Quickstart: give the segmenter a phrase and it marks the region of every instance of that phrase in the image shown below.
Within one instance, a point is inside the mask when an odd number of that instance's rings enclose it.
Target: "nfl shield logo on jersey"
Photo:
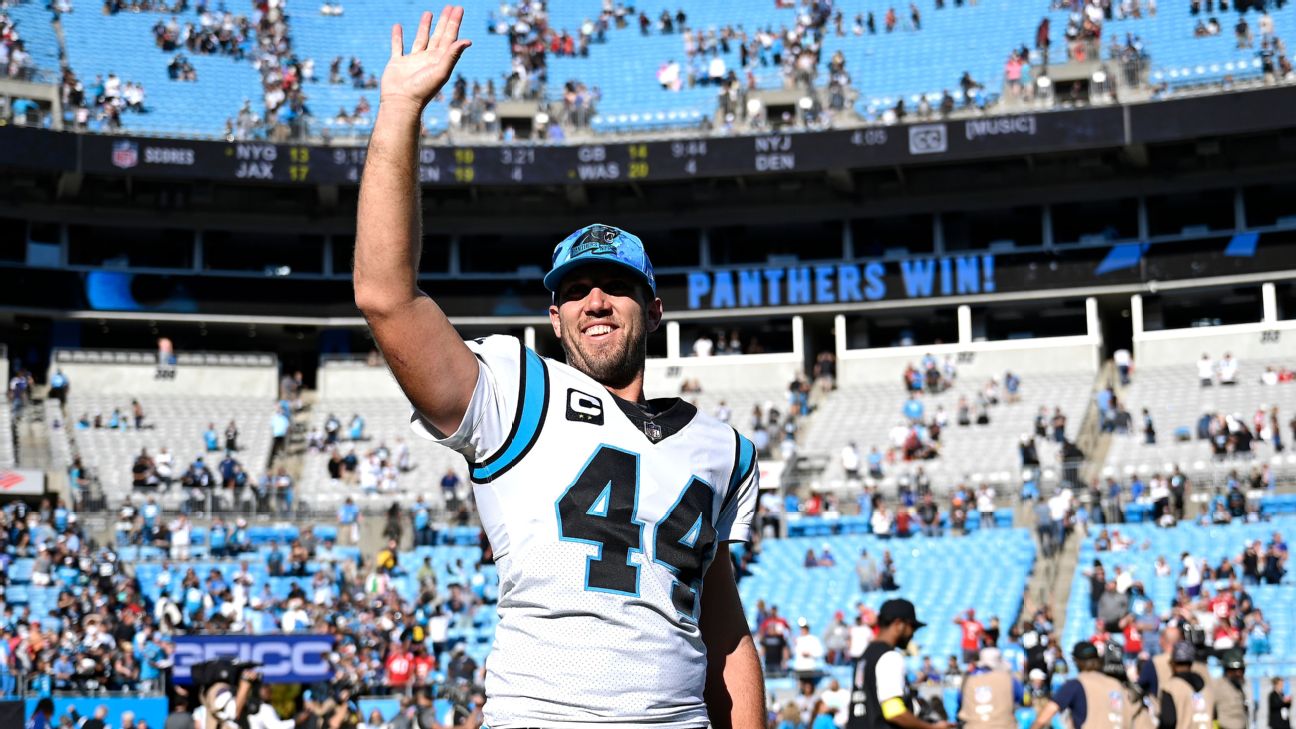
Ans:
[[[138,146],[135,142],[129,141],[119,141],[112,144],[111,158],[112,164],[116,167],[123,169],[127,169],[132,168],[138,164]]]
[[[1122,691],[1113,691],[1109,694],[1110,708],[1113,712],[1118,712],[1123,708],[1124,698]]]

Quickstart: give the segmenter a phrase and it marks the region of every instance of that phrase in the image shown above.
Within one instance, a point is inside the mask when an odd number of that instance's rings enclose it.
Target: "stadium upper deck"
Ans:
[[[1273,2],[1238,3],[1228,13],[1194,12],[1189,3],[1112,2],[1106,14],[1098,3],[992,0],[975,3],[808,2],[792,4],[738,0],[684,3],[668,11],[608,3],[478,2],[468,2],[466,33],[476,43],[460,64],[462,86],[447,90],[425,117],[429,130],[472,129],[508,139],[536,128],[553,139],[583,128],[638,131],[731,124],[727,117],[763,116],[761,92],[788,90],[795,120],[820,126],[864,119],[894,120],[906,112],[915,114],[1031,98],[1036,75],[1071,60],[1133,63],[1133,72],[1112,64],[1092,81],[1100,87],[1148,85],[1159,93],[1189,86],[1281,78],[1291,74],[1281,36],[1294,21],[1296,9]],[[9,9],[30,56],[12,75],[57,75],[60,56],[64,62],[63,116],[79,129],[243,138],[263,135],[273,120],[298,131],[344,135],[367,132],[377,100],[376,78],[385,64],[390,23],[415,23],[420,7],[413,3],[352,0],[315,7],[194,5],[174,14],[166,3],[107,3],[112,12],[60,3],[71,11],[53,15],[28,1]],[[1056,90],[1060,98],[1071,94],[1070,78]],[[47,25],[53,16],[61,23],[61,39]],[[1086,87],[1098,65],[1083,74]],[[781,123],[777,109],[765,121]]]

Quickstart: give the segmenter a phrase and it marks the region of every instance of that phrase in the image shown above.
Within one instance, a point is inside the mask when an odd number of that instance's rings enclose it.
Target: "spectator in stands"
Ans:
[[[880,579],[880,575],[877,564],[869,554],[867,550],[862,550],[859,558],[856,563],[856,573],[861,591],[868,592],[878,589]]]
[[[1055,407],[1050,421],[1050,425],[1052,432],[1052,439],[1057,443],[1062,443],[1066,440],[1065,433],[1067,419],[1060,407]]]
[[[280,408],[276,408],[270,417],[270,425],[273,442],[271,454],[271,458],[287,455],[288,436],[291,425],[288,415]]]
[[[1285,565],[1288,555],[1284,547],[1272,542],[1266,550],[1262,575],[1265,584],[1274,585],[1280,584],[1286,572]]]
[[[894,516],[880,497],[875,497],[872,514],[870,518],[870,524],[873,534],[879,538],[885,540],[891,538],[894,527]]]
[[[922,533],[930,538],[940,536],[942,532],[939,507],[936,503],[931,492],[923,495],[921,502],[916,506],[916,511]]]
[[[976,620],[974,608],[968,608],[962,616],[956,616],[953,622],[960,627],[962,632],[961,643],[963,663],[970,665],[976,663],[979,657],[980,653],[984,628],[983,624]]]
[[[238,437],[239,433],[238,428],[234,420],[230,420],[224,432],[225,451],[229,452],[238,451]]]
[[[440,482],[444,504],[446,508],[450,508],[452,504],[458,504],[458,492],[460,484],[460,478],[452,467],[447,469]]]
[[[219,442],[214,423],[209,423],[203,435],[205,450],[210,453],[219,451]]]
[[[341,421],[331,412],[327,417],[324,424],[325,436],[325,441],[327,445],[333,445],[337,443],[341,429]]]
[[[821,640],[811,631],[811,627],[805,618],[799,618],[798,623],[799,633],[793,641],[793,648],[792,669],[799,674],[809,674],[822,669],[826,650]]]
[[[1241,49],[1253,47],[1253,37],[1249,26],[1244,15],[1240,15],[1238,22],[1235,27],[1235,33],[1237,41],[1237,48]]]
[[[291,514],[294,506],[294,482],[284,466],[280,466],[275,474],[273,485],[277,509],[280,513]]]
[[[976,505],[980,520],[980,529],[990,529],[995,527],[995,501],[996,493],[994,488],[983,482],[977,489],[976,498]]]
[[[788,624],[779,616],[777,606],[771,606],[769,617],[759,626],[757,639],[766,676],[779,676],[786,673],[788,661],[791,653],[788,641]]]
[[[67,377],[60,368],[51,376],[49,383],[48,396],[59,403],[60,410],[65,410],[66,406],[66,402],[70,387],[69,381]]]
[[[1216,364],[1207,353],[1203,353],[1197,364],[1198,377],[1201,387],[1208,387],[1213,386],[1216,372]]]
[[[852,441],[842,448],[840,456],[843,470],[847,479],[854,481],[859,479],[861,461],[859,452],[855,443]]]
[[[1231,386],[1236,384],[1236,380],[1238,371],[1238,361],[1232,356],[1230,352],[1226,352],[1218,364],[1218,378],[1221,385]]]

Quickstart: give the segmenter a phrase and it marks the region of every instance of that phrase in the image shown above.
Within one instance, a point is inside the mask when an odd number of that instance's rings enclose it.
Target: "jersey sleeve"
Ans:
[[[905,669],[904,660],[900,653],[893,651],[889,651],[880,656],[875,666],[876,697],[880,705],[895,699],[903,699],[905,682]]]
[[[728,486],[716,524],[717,542],[751,542],[751,524],[755,514],[759,488],[759,466],[754,445],[750,440],[734,431],[736,440],[734,462]]]
[[[488,481],[518,460],[533,443],[539,432],[548,398],[547,370],[539,355],[525,347],[516,337],[492,336],[464,342],[477,358],[479,366],[477,382],[460,426],[453,434],[443,434],[421,413],[415,410],[411,417],[411,426],[416,434],[459,452],[469,463],[473,481]]]

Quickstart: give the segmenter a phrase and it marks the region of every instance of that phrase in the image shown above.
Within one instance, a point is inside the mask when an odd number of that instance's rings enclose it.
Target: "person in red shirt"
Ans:
[[[961,646],[964,664],[972,665],[978,661],[980,652],[982,635],[984,630],[983,624],[976,620],[974,609],[968,608],[964,617],[956,617],[954,623],[959,625],[962,630]]]
[[[1095,632],[1090,636],[1089,640],[1101,654],[1106,650],[1106,646],[1110,641],[1111,634],[1106,630],[1106,626],[1101,619],[1095,620]]]
[[[1232,592],[1226,589],[1220,591],[1210,602],[1212,612],[1220,623],[1228,622],[1231,618],[1236,605],[1236,601]]]
[[[412,658],[413,678],[416,686],[426,686],[433,683],[432,675],[437,667],[436,658],[430,655],[424,642],[416,642],[413,648]]]
[[[1130,615],[1130,619],[1123,621],[1124,651],[1126,660],[1131,661],[1136,661],[1143,649],[1143,642],[1142,633],[1136,621]]]
[[[823,499],[821,495],[817,493],[812,493],[811,497],[806,502],[803,511],[808,516],[818,516],[822,514],[823,510]]]
[[[394,689],[402,690],[409,685],[414,669],[413,662],[415,657],[404,642],[394,644],[385,663],[386,670],[387,684]]]
[[[764,622],[760,625],[759,632],[763,635],[771,632],[776,631],[784,635],[785,637],[790,635],[790,627],[786,620],[779,615],[778,606],[771,606],[770,611]]]
[[[895,521],[895,535],[902,538],[910,536],[911,515],[908,508],[901,507],[897,509]]]

